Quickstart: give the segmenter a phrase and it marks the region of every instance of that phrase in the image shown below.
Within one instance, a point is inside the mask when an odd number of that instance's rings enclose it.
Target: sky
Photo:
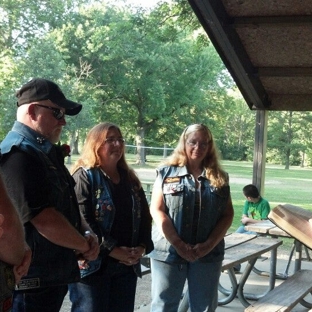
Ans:
[[[158,0],[126,0],[127,3],[129,3],[142,6],[147,7],[152,6],[158,3],[160,1]]]
[[[154,6],[159,2],[161,1],[161,0],[115,0],[114,3],[114,4],[118,4],[122,5],[122,3],[129,4],[136,6],[140,6],[145,8],[149,8]],[[170,2],[170,0],[162,0],[162,1],[167,2]]]

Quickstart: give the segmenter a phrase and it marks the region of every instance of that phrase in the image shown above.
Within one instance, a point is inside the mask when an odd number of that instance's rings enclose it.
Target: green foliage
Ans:
[[[16,84],[18,80],[18,67],[14,61],[14,58],[10,54],[0,57],[0,110],[1,111],[0,118],[0,122],[1,126],[0,131],[0,142],[12,126],[15,119],[16,109],[16,100],[14,97],[14,91]]]
[[[97,86],[92,98],[97,102],[93,107],[93,114],[97,120],[107,119],[122,125],[128,135],[126,139],[130,141],[136,140],[146,145],[146,142],[159,142],[160,139],[169,144],[173,141],[172,134],[178,132],[189,123],[210,121],[217,102],[227,97],[224,85],[230,86],[232,82],[224,71],[224,66],[213,47],[209,45],[200,45],[193,38],[193,31],[189,28],[181,28],[176,21],[176,8],[172,9],[167,4],[163,4],[148,14],[143,11],[132,12],[125,10],[119,10],[103,5],[88,6],[73,14],[71,21],[58,30],[54,32],[53,36],[60,53],[77,68],[82,60],[90,66],[90,82]],[[221,81],[224,87],[219,87]],[[156,131],[161,128],[161,132]]]
[[[11,127],[15,116],[15,90],[32,77],[43,77],[53,80],[59,84],[67,97],[84,104],[81,114],[73,118],[68,118],[62,140],[71,143],[73,154],[79,152],[78,147],[82,145],[88,130],[94,125],[102,121],[109,120],[120,125],[127,141],[134,145],[156,146],[161,147],[166,144],[170,147],[175,146],[180,133],[186,125],[193,123],[206,123],[212,131],[223,158],[237,160],[249,160],[253,159],[255,112],[250,110],[237,91],[231,78],[191,8],[187,0],[163,1],[151,9],[129,6],[116,6],[114,1],[104,2],[80,0],[16,1],[3,0],[0,4],[0,94],[1,122],[0,140]],[[288,168],[292,165],[310,165],[312,145],[309,126],[312,120],[311,112],[271,112],[269,116],[267,162],[283,164]],[[147,155],[156,154],[161,155],[161,151],[147,150]]]
[[[288,169],[290,165],[299,165],[302,161],[301,153],[306,151],[307,147],[311,145],[311,139],[309,133],[310,130],[311,112],[298,112],[286,111],[284,112],[270,112],[269,117],[270,122],[268,129],[268,148],[267,159],[269,162],[273,162],[281,164],[285,164],[285,168]]]
[[[77,1],[73,0],[43,0],[39,1],[33,0],[18,0],[14,1],[8,0],[2,0],[0,6],[0,12],[1,16],[0,23],[0,57],[2,57],[13,52],[15,55],[24,56],[31,44],[40,37],[45,35],[49,30],[61,26],[66,19],[68,12],[75,9],[77,2],[81,4],[87,1],[81,0]]]

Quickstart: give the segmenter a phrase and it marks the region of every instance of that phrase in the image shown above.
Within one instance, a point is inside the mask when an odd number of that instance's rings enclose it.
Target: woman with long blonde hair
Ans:
[[[210,129],[202,124],[194,124],[185,128],[181,135],[177,146],[170,157],[165,161],[164,165],[157,169],[157,175],[153,190],[150,209],[154,222],[153,234],[154,250],[150,253],[152,278],[152,297],[151,312],[177,312],[184,285],[187,279],[188,285],[189,304],[191,312],[207,311],[212,312],[216,310],[218,301],[218,285],[224,253],[224,236],[232,222],[233,216],[233,208],[231,199],[227,173],[223,171],[219,163],[217,152]]]

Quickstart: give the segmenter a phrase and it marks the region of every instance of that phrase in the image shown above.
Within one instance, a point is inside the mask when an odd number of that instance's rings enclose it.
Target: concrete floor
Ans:
[[[150,274],[144,276],[138,282],[136,299],[135,310],[137,312],[150,312],[150,283],[151,279]],[[244,289],[246,292],[258,294],[265,292],[268,284],[268,277],[259,276],[252,271]],[[226,305],[217,307],[217,312],[244,312],[244,307],[238,299],[235,299]],[[287,263],[287,255],[278,255],[277,268],[277,273],[284,273]],[[270,264],[269,254],[267,254],[268,258],[264,260],[257,260],[256,266],[259,270],[268,271]],[[220,280],[223,287],[230,287],[230,281],[227,273],[222,273]],[[70,312],[70,302],[67,295],[65,299],[61,312]],[[299,304],[291,311],[296,312],[303,312],[312,311]],[[302,269],[310,269],[312,275],[312,261],[302,261]],[[294,262],[292,260],[289,270],[290,275],[293,272]],[[308,295],[306,298],[307,301],[312,302],[312,296]],[[276,285],[280,284],[283,280],[276,279]],[[235,276],[239,279],[242,274],[238,274]],[[225,296],[220,293],[220,298]],[[242,265],[242,270],[244,269],[245,265]]]
[[[243,290],[249,293],[260,294],[266,291],[266,288],[268,284],[268,277],[260,276],[253,272],[252,272]],[[217,307],[217,312],[244,312],[244,307],[238,299],[234,299],[234,300],[226,305]],[[287,255],[278,255],[277,268],[277,273],[284,273],[287,263]],[[269,270],[270,262],[269,258],[270,254],[267,254],[268,258],[265,260],[258,260],[256,264],[256,268],[265,271]],[[230,282],[227,273],[222,273],[220,281],[222,286],[225,287],[230,286]],[[312,308],[311,310],[299,304],[291,311],[296,312],[303,312],[312,311]],[[310,269],[312,275],[312,261],[303,261],[301,268],[304,269]],[[149,303],[148,305],[139,307],[135,312],[149,312],[150,308]],[[293,272],[294,262],[292,260],[289,270],[290,275]],[[308,295],[306,298],[307,301],[312,302],[312,296]],[[276,285],[278,285],[284,280],[276,279]],[[238,279],[242,275],[236,274]],[[219,294],[220,298],[225,295]],[[245,265],[242,265],[242,270],[244,269]]]

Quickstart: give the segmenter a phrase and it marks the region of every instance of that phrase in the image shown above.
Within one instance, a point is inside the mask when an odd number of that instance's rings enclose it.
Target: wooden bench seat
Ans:
[[[245,312],[284,312],[291,311],[299,302],[302,299],[310,292],[312,291],[312,270],[300,270],[281,284],[272,290],[266,295],[245,309]]]

